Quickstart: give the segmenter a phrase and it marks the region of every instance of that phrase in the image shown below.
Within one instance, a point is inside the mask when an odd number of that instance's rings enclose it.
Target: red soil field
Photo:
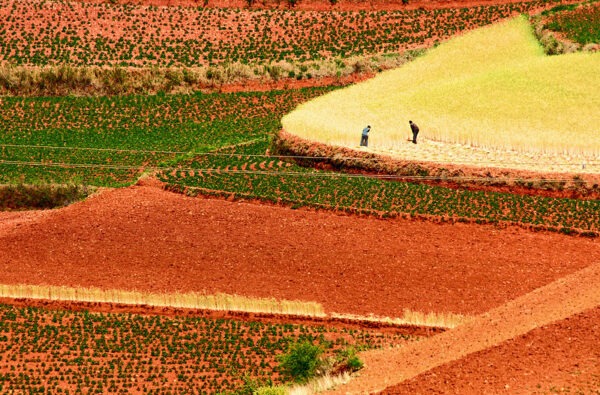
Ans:
[[[483,5],[490,5],[515,3],[520,0],[410,0],[406,1],[400,0],[370,0],[366,1],[354,0],[298,0],[293,8],[297,10],[310,10],[323,11],[332,10],[341,11],[374,10],[425,9],[432,9],[468,7]],[[289,8],[289,2],[285,0],[202,0],[115,0],[119,4],[153,5],[158,6],[210,7],[227,8]],[[113,3],[113,1],[99,0],[85,0],[84,3]],[[248,6],[251,1],[252,5]]]
[[[400,316],[405,308],[427,312],[482,313],[600,260],[599,240],[572,237],[551,233],[534,233],[518,228],[499,229],[492,226],[460,224],[440,224],[399,219],[387,220],[240,202],[188,197],[164,191],[157,185],[146,184],[123,189],[108,190],[66,208],[42,212],[0,213],[0,284],[18,283],[111,288],[158,292],[193,291],[219,292],[249,296],[317,301],[329,312]]]
[[[508,393],[550,393],[555,392],[594,393],[600,389],[600,344],[598,340],[600,333],[600,306],[569,318],[533,330],[524,335],[504,342],[498,346],[472,354],[466,357],[431,370],[392,388],[386,389],[383,393],[396,394],[469,393],[492,393],[503,389]]]
[[[597,392],[600,388],[598,361],[600,349],[596,343],[599,331],[598,318],[600,302],[600,261],[592,265],[491,310],[454,329],[402,349],[373,351],[364,354],[365,368],[355,380],[336,389],[337,393],[360,393],[378,391],[395,394],[432,393],[552,393],[561,388],[563,392],[584,393]]]

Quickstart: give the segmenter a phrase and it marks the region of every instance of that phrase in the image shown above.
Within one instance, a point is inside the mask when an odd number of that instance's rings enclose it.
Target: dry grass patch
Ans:
[[[342,384],[348,383],[351,379],[351,374],[347,372],[339,375],[332,375],[328,374],[316,378],[303,385],[295,385],[285,390],[285,393],[291,395],[308,395],[325,391],[332,389]]]
[[[165,307],[223,311],[237,311],[258,313],[292,315],[308,317],[330,318],[350,321],[383,323],[388,325],[429,327],[442,328],[453,328],[468,321],[471,317],[450,313],[427,313],[417,312],[405,309],[402,317],[397,318],[331,313],[327,314],[321,304],[316,302],[280,300],[272,298],[253,298],[236,295],[220,294],[210,295],[195,292],[183,293],[153,293],[112,289],[84,288],[61,286],[31,285],[21,284],[0,284],[0,298],[49,300],[54,301],[108,303],[131,305],[143,305],[155,307]]]
[[[297,315],[315,317],[325,317],[323,306],[315,302],[277,300],[273,298],[251,298],[242,296],[222,294],[208,295],[201,293],[153,293],[119,290],[108,290],[96,288],[77,288],[61,286],[19,285],[0,285],[0,297],[11,298],[41,299],[45,300],[87,302],[113,303],[131,305],[146,305],[156,307],[166,307],[229,311],[239,311],[259,313]]]
[[[405,309],[403,313],[402,317],[397,318],[370,316],[362,316],[350,314],[342,314],[332,313],[331,317],[335,318],[359,321],[374,322],[395,325],[407,325],[423,327],[430,327],[451,329],[468,322],[472,317],[451,313],[437,313],[433,312],[427,313],[419,312]]]

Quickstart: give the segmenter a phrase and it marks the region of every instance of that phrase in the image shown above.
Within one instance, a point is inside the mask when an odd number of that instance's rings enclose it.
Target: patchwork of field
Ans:
[[[385,220],[222,200],[192,198],[170,193],[150,185],[108,191],[55,212],[45,213],[36,221],[19,222],[14,217],[2,226],[0,283],[17,284],[26,279],[29,284],[125,289],[163,293],[192,291],[318,302],[329,312],[398,317],[408,308],[414,311],[478,314],[579,269],[600,258],[597,240],[543,232],[535,233],[517,228],[506,229],[464,224],[439,224],[407,220]]]
[[[437,221],[517,224],[532,228],[593,235],[600,230],[598,201],[539,196],[524,196],[501,192],[460,190],[423,184],[389,182],[384,178],[358,176],[304,167],[292,160],[270,154],[271,141],[281,126],[280,117],[302,102],[331,90],[331,87],[254,93],[82,98],[2,98],[0,123],[5,132],[0,136],[0,183],[38,183],[79,184],[114,187],[132,183],[144,173],[155,173],[174,190],[248,199],[255,199],[293,206],[304,206],[389,217],[429,218]]]
[[[348,383],[329,389],[336,393],[527,392],[598,392],[598,326],[600,204],[598,183],[598,57],[595,52],[546,57],[555,47],[542,48],[525,16],[496,24],[519,13],[553,9],[542,15],[541,23],[591,50],[597,42],[597,2],[577,6],[558,1],[513,2],[455,7],[406,7],[397,9],[305,11],[295,9],[182,7],[91,2],[0,0],[0,86],[14,96],[0,96],[0,205],[12,211],[0,211],[0,392],[59,393],[285,393],[294,379],[282,366],[282,356],[301,343],[319,346],[327,362],[320,368]],[[262,73],[302,85],[323,75],[336,79],[352,57],[357,80],[372,64],[364,59],[401,57],[412,48],[432,48],[400,68],[346,88],[331,86],[239,92],[93,96],[94,87],[78,98],[73,73],[90,72],[89,86],[104,78],[118,88],[160,69],[168,83],[190,82],[200,66],[218,84]],[[466,172],[471,163],[488,161],[510,168],[511,185]],[[32,194],[40,207],[67,205],[60,195],[71,188],[75,197],[90,193],[83,201],[50,210],[20,211],[33,204],[19,194]],[[409,177],[393,169],[388,155],[396,150],[412,170]],[[370,148],[357,148],[359,133],[367,122],[373,125]],[[408,118],[422,126],[418,145],[407,142]],[[420,162],[439,163],[441,157],[453,162],[441,177]],[[214,301],[210,307],[180,305],[190,294]],[[357,352],[364,365],[357,376],[343,361]],[[286,311],[231,307],[231,302],[274,305]],[[294,155],[284,135],[298,131],[302,151]],[[70,96],[38,97],[45,83]],[[37,72],[41,89],[17,94]],[[561,179],[553,174],[559,161],[572,166]],[[521,180],[518,168],[537,175]]]
[[[235,293],[248,296],[321,302],[327,312],[350,313],[359,315],[398,316],[408,307],[416,311],[455,312],[486,317],[488,311],[554,282],[560,285],[568,275],[591,278],[577,273],[600,259],[597,239],[580,238],[545,232],[533,233],[519,228],[503,229],[485,225],[443,224],[403,220],[384,220],[221,200],[192,198],[166,192],[154,184],[107,191],[61,210],[32,213],[7,213],[0,216],[1,283],[20,284],[25,278],[29,284],[128,289],[152,292],[195,291]],[[72,379],[59,380],[50,373],[47,382],[35,381],[39,385],[79,385],[86,388],[109,386],[144,392],[162,385],[182,392],[197,383],[205,388],[230,388],[241,385],[240,377],[227,384],[201,379],[218,374],[211,370],[193,372],[201,363],[192,363],[191,368],[179,368],[177,364],[186,354],[176,350],[184,340],[168,339],[170,353],[159,367],[110,364],[116,358],[138,360],[147,346],[119,351],[121,334],[106,346],[106,358],[97,344],[91,343],[79,352],[53,351],[53,360],[38,359],[40,349],[24,350],[23,357],[34,370],[67,357]],[[182,325],[169,320],[118,316],[108,320],[133,320],[137,327],[150,319],[168,325]],[[88,328],[101,328],[105,319],[100,315],[77,315],[76,319],[91,320]],[[264,369],[248,373],[252,379],[272,377],[273,362],[268,362]],[[368,371],[360,376],[366,379],[379,364],[365,353]],[[525,308],[518,306],[511,314],[538,310],[537,304],[531,303]],[[230,362],[214,363],[211,367],[219,372],[232,366]],[[89,381],[78,382],[77,368],[84,369]],[[20,382],[8,372],[5,377],[8,387]],[[490,335],[474,328],[465,331],[489,339]],[[186,376],[186,382],[172,382],[175,372]],[[381,383],[358,381],[369,388],[380,388]],[[126,382],[134,372],[144,381]],[[131,339],[144,339],[137,330],[131,332]],[[33,312],[26,313],[42,316],[58,313]],[[520,322],[535,325],[539,321],[524,319]],[[191,353],[188,363],[202,357]],[[202,347],[185,352],[208,352]],[[44,329],[54,336],[60,335],[53,329]],[[586,295],[580,286],[576,294]],[[497,335],[506,336],[503,331],[494,330]],[[148,341],[162,341],[153,336]]]

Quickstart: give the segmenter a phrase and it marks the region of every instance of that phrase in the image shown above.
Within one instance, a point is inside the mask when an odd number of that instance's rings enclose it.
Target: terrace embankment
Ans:
[[[392,151],[382,151],[375,148],[332,146],[307,140],[282,130],[275,142],[275,151],[281,154],[297,156],[305,156],[304,162],[313,166],[326,167],[369,174],[384,174],[397,176],[401,180],[476,190],[501,191],[519,194],[586,199],[600,199],[600,159],[586,162],[572,157],[547,154],[536,154],[523,152],[481,149],[476,147],[432,141],[423,136],[416,146],[409,141]]]
[[[450,312],[470,315],[484,312],[600,260],[599,240],[566,236],[556,233],[532,232],[516,227],[498,228],[490,225],[438,224],[418,220],[388,219],[337,214],[328,211],[298,210],[249,202],[194,198],[163,191],[160,186],[150,184],[105,191],[62,209],[32,213],[0,213],[0,284],[58,285],[158,292],[196,292],[236,294],[251,297],[314,301],[322,304],[327,312],[399,317],[405,309],[426,312]]]
[[[440,366],[386,390],[385,393],[406,394],[451,392],[456,393],[497,393],[503,391],[510,393],[551,393],[557,391],[561,392],[594,393],[600,385],[600,344],[597,340],[600,333],[598,323],[600,319],[600,307],[594,308],[550,324],[541,326],[525,334],[503,342],[497,346],[474,353],[456,361]]]

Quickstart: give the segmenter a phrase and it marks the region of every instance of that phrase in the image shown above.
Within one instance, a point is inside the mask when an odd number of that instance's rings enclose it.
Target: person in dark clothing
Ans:
[[[361,139],[360,146],[364,146],[367,147],[368,145],[368,140],[369,134],[371,127],[369,124],[367,127],[363,129]]]
[[[411,119],[409,122],[413,137],[412,142],[415,144],[417,144],[417,136],[419,132],[419,127],[414,123],[413,123]]]

